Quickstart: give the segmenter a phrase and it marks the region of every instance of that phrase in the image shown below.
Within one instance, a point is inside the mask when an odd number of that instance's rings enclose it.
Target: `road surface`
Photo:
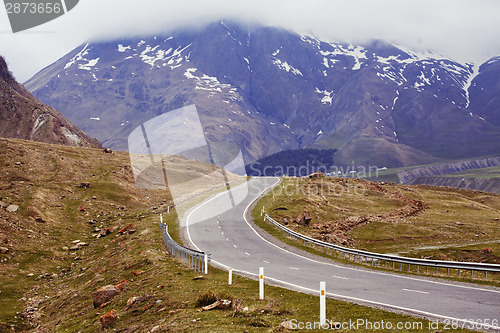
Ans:
[[[250,275],[257,276],[260,267],[264,267],[265,280],[274,282],[292,289],[310,292],[318,292],[320,281],[326,281],[327,296],[373,306],[398,310],[444,322],[454,320],[473,320],[479,323],[500,321],[500,290],[495,288],[476,286],[433,279],[399,275],[395,273],[375,271],[338,264],[334,261],[326,262],[305,257],[282,248],[262,238],[247,221],[249,206],[267,189],[277,185],[279,178],[254,178],[247,184],[233,189],[233,197],[245,198],[235,207],[228,207],[234,200],[228,200],[228,195],[220,194],[202,203],[189,212],[185,218],[187,236],[192,245],[202,251],[211,252],[212,260],[217,264]],[[215,216],[204,221],[204,216]]]

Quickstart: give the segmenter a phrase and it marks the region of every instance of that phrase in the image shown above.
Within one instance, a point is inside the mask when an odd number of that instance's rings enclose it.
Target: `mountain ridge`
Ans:
[[[500,140],[499,101],[497,97],[500,86],[496,75],[500,69],[500,58],[492,58],[480,66],[468,63],[462,64],[438,54],[417,52],[381,41],[374,41],[364,46],[344,43],[330,43],[282,29],[266,27],[244,27],[219,21],[195,32],[186,31],[152,37],[83,44],[37,74],[25,84],[42,101],[55,106],[79,126],[115,149],[126,149],[126,136],[135,127],[159,114],[190,104],[195,104],[207,114],[205,121],[208,136],[218,140],[229,140],[242,148],[247,163],[280,151],[300,148],[339,149],[337,162],[341,164],[374,165],[391,167],[430,163],[435,161],[499,153],[498,148],[487,144]]]

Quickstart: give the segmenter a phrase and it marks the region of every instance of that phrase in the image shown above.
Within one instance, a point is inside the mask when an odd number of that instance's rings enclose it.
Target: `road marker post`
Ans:
[[[233,269],[231,268],[229,268],[229,276],[228,285],[232,285],[232,273]]]
[[[160,223],[163,224],[163,220],[161,212],[160,215]]]
[[[326,324],[326,303],[325,282],[323,281],[321,282],[320,283],[320,325],[323,326]]]
[[[263,300],[264,298],[264,267],[260,267],[259,270],[259,296],[260,300]]]
[[[207,275],[208,273],[208,256],[206,252],[204,254],[204,274]]]

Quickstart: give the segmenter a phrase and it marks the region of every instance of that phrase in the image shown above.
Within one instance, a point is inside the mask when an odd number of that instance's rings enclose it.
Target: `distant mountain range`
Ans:
[[[15,80],[9,71],[5,60],[0,55],[0,137],[9,138],[15,138],[57,144],[85,147],[101,147],[99,141],[90,137],[74,125],[57,111],[51,107],[43,104],[33,97],[31,93]]]
[[[196,30],[175,31],[167,35],[144,38],[85,43],[35,75],[25,85],[40,100],[56,108],[83,130],[113,149],[127,149],[127,138],[131,131],[145,121],[182,106],[194,104],[208,116],[201,120],[209,138],[214,141],[231,141],[241,148],[247,163],[281,151],[302,148],[337,149],[334,163],[342,165],[374,165],[382,167],[394,167],[428,163],[441,160],[466,158],[500,153],[500,57],[493,58],[482,64],[461,63],[432,52],[421,53],[381,41],[360,45],[322,41],[313,37],[277,28],[265,27],[248,27],[220,21]]]

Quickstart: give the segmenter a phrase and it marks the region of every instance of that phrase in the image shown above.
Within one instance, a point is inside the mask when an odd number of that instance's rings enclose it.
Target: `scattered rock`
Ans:
[[[129,224],[129,225],[121,229],[120,229],[119,233],[123,235],[124,234],[126,233],[131,234],[136,232],[136,231],[135,227],[131,224]]]
[[[90,183],[88,182],[82,182],[77,186],[80,188],[90,188]]]
[[[305,211],[305,212],[300,213],[297,217],[295,221],[297,223],[301,225],[306,226],[311,222],[311,217],[309,212]]]
[[[126,307],[129,308],[139,301],[140,299],[140,297],[135,296],[133,297],[132,297],[127,300]]]
[[[122,280],[115,285],[116,288],[119,292],[122,291],[125,286],[131,282],[129,281],[124,279]]]
[[[193,280],[203,280],[206,278],[202,275],[201,275],[194,277]]]
[[[93,304],[94,308],[98,308],[103,304],[112,300],[120,291],[116,286],[111,285],[108,285],[101,287],[94,292],[93,299]]]
[[[23,164],[20,162],[15,162],[16,167],[17,166],[21,166]]]
[[[136,277],[141,275],[145,272],[144,271],[138,270],[133,272],[134,276],[136,276]]]
[[[106,148],[102,150],[104,151],[102,152],[107,153],[112,153],[113,152],[110,148]]]
[[[7,212],[17,212],[19,208],[19,206],[17,205],[9,205],[6,209]]]
[[[117,311],[113,310],[112,310],[100,317],[100,322],[103,329],[104,329],[112,325],[116,320],[118,316],[118,315]]]
[[[9,249],[5,247],[0,247],[0,253],[3,254],[7,254],[9,251]]]
[[[91,199],[96,200],[97,200],[97,197],[96,196],[92,196]]]
[[[2,201],[0,201],[0,208],[4,208],[7,207],[7,204]]]

